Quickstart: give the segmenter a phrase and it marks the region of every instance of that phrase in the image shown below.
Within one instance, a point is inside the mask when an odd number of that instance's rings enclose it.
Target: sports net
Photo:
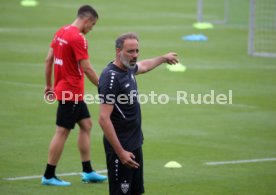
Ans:
[[[250,0],[250,14],[249,37],[249,41],[248,52],[250,55],[266,57],[276,57],[276,0]]]
[[[198,22],[209,22],[215,24],[224,24],[227,22],[228,18],[228,6],[229,0],[198,0],[197,3],[197,18]]]

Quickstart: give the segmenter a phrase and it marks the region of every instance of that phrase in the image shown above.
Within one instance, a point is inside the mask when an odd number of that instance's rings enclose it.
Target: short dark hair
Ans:
[[[139,39],[137,34],[133,32],[127,32],[129,33],[125,33],[119,36],[116,41],[115,44],[115,48],[117,48],[122,49],[123,47],[124,41],[127,39],[136,39],[139,43]]]
[[[81,18],[91,16],[97,19],[99,18],[97,11],[91,6],[89,5],[84,5],[80,7],[78,11],[77,16]]]

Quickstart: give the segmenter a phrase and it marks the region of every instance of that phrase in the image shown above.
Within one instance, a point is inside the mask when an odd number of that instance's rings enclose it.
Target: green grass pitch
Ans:
[[[132,1],[128,0],[74,1],[56,0],[40,1],[38,7],[22,7],[19,0],[8,1],[0,0],[0,125],[0,193],[4,195],[15,194],[69,194],[108,194],[108,182],[100,184],[82,184],[79,176],[65,176],[60,178],[70,181],[73,185],[67,188],[47,187],[40,185],[40,179],[8,181],[2,178],[42,175],[45,167],[48,146],[54,132],[56,104],[48,105],[43,101],[44,79],[44,60],[51,40],[55,31],[61,26],[70,23],[74,20],[77,8],[84,3],[90,3],[98,10],[100,18],[92,33],[87,35],[91,60],[98,74],[115,56],[114,42],[116,37],[123,32],[134,31],[140,35],[140,59],[150,58],[171,51],[177,52],[181,61],[188,69],[183,73],[171,73],[163,66],[145,75],[137,76],[140,94],[154,91],[159,94],[167,93],[173,99],[166,105],[143,104],[142,108],[144,140],[145,194],[158,195],[250,195],[254,194],[263,195],[276,194],[276,161],[229,164],[209,166],[204,163],[211,162],[272,158],[276,158],[276,105],[275,101],[276,91],[276,60],[271,58],[255,58],[247,55],[248,23],[248,1],[232,0],[230,4],[229,21],[224,25],[215,25],[214,30],[195,30],[192,25],[196,20],[196,1],[175,0],[171,1],[147,0]],[[233,91],[233,105],[194,105],[178,104],[173,100],[178,90],[196,94],[209,92],[214,89],[218,93],[228,93],[228,89]],[[71,134],[66,144],[62,158],[57,169],[57,173],[81,172],[81,165],[77,148],[77,128]],[[99,105],[93,103],[89,108],[93,117],[94,125],[92,132],[92,159],[95,170],[106,170],[102,140],[102,131],[97,123]],[[208,37],[208,42],[189,42],[180,40],[182,36],[201,33]],[[163,166],[169,161],[177,161],[183,166],[179,169],[167,169]],[[86,93],[96,93],[96,89],[86,79]]]

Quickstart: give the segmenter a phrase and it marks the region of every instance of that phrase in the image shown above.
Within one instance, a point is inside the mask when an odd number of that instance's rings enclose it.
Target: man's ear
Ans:
[[[119,55],[121,51],[121,49],[120,48],[116,48],[116,55]]]
[[[89,17],[85,17],[84,20],[84,24],[87,24],[89,21]]]

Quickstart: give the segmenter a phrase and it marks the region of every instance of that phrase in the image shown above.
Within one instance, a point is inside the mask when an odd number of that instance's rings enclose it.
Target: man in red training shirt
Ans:
[[[48,161],[44,175],[41,181],[42,185],[67,186],[71,185],[71,183],[58,179],[55,173],[55,169],[61,156],[66,140],[70,133],[70,129],[74,129],[76,122],[79,127],[78,144],[83,168],[82,177],[82,181],[87,182],[100,182],[106,180],[107,177],[99,174],[94,171],[91,165],[90,158],[90,131],[92,127],[92,123],[87,106],[83,100],[84,92],[84,73],[95,86],[98,86],[98,77],[91,65],[88,53],[88,44],[84,35],[91,31],[98,19],[98,15],[95,9],[88,5],[84,5],[79,8],[75,21],[70,25],[64,26],[57,31],[54,37],[47,55],[45,64],[46,68],[45,70],[46,82],[45,94],[46,96],[54,94],[59,103],[57,110],[56,121],[56,131],[49,147]],[[52,87],[52,67],[54,63],[54,90]]]

